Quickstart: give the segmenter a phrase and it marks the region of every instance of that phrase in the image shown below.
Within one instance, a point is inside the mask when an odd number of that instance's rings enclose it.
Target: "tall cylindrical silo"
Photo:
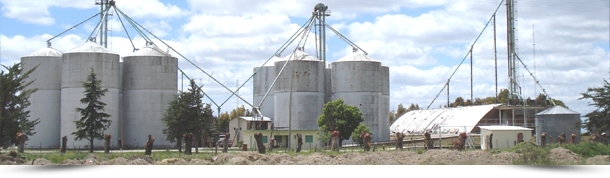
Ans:
[[[383,134],[383,125],[380,121],[381,95],[381,83],[380,79],[381,73],[381,63],[367,56],[358,50],[332,63],[332,100],[334,101],[340,98],[344,100],[344,104],[358,107],[362,113],[364,118],[364,123],[374,135],[372,141],[380,141]]]
[[[123,58],[123,74],[122,78],[123,96],[123,129],[124,139],[123,143],[126,148],[139,148],[143,147],[147,140],[149,134],[156,138],[153,147],[161,147],[166,148],[170,143],[166,141],[166,137],[161,130],[167,128],[161,120],[170,102],[174,97],[177,92],[177,68],[178,62],[177,58],[169,56],[158,48],[149,46],[141,49],[130,55]]]
[[[256,107],[260,103],[275,79],[276,75],[275,70],[275,65],[274,67],[275,62],[282,60],[277,56],[273,56],[269,61],[262,66],[262,64],[258,66],[254,67],[253,72],[256,72],[260,67],[260,71],[254,76],[253,84],[254,90],[254,104]],[[274,93],[275,93],[274,89],[271,89],[268,95],[263,102],[260,107],[261,112],[265,117],[274,118]]]
[[[332,65],[327,63],[326,66],[325,71],[326,69],[325,84],[325,92],[324,90],[325,95],[325,99],[324,104],[333,101],[332,98]]]
[[[324,88],[323,86],[324,78],[323,74],[325,69],[323,62],[311,56],[300,50],[298,50],[291,55],[286,56],[282,61],[275,62],[275,71],[279,78],[275,85],[274,103],[275,107],[274,116],[274,127],[288,127],[289,121],[289,116],[291,116],[291,122],[292,130],[319,130],[317,123],[318,117],[322,114],[322,110],[324,103]],[[287,62],[288,58],[291,58],[284,70],[280,75],[279,73],[283,65]],[[290,106],[290,95],[292,89],[292,106]]]
[[[382,135],[378,135],[379,139],[382,140],[389,140],[389,135],[391,134],[389,129],[390,125],[389,121],[390,103],[390,98],[389,93],[390,95],[389,82],[389,67],[387,66],[383,66],[382,64],[381,69],[381,103],[380,112],[379,110],[382,131]]]
[[[37,67],[24,82],[35,81],[24,89],[39,89],[30,95],[29,100],[31,104],[25,109],[30,111],[30,116],[28,120],[32,120],[39,119],[40,123],[35,126],[35,134],[29,137],[26,148],[59,148],[60,142],[60,110],[62,55],[61,51],[51,48],[44,48],[26,56],[21,58],[24,73],[25,72]]]
[[[116,147],[119,136],[119,126],[120,122],[119,115],[119,89],[119,55],[111,52],[105,48],[93,42],[86,42],[86,43],[69,52],[63,54],[62,59],[61,98],[61,136],[68,136],[67,148],[83,148],[88,147],[89,142],[86,138],[79,141],[74,140],[75,136],[71,134],[77,130],[74,121],[80,120],[82,115],[74,109],[87,107],[79,101],[86,96],[84,94],[85,89],[82,85],[87,79],[92,69],[96,75],[97,79],[101,80],[101,87],[109,90],[99,101],[106,103],[104,112],[112,116],[108,118],[112,121],[108,129],[103,133],[112,135],[111,147]],[[96,139],[94,142],[94,148],[102,148],[104,143],[102,139]]]

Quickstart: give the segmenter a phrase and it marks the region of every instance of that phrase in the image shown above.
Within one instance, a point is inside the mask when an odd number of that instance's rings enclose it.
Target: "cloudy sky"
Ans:
[[[179,1],[159,0],[116,0],[117,7],[161,38],[204,70],[232,89],[236,88],[237,79],[241,84],[251,76],[253,67],[264,63],[310,17],[314,6],[321,1],[333,12],[326,22],[369,53],[371,57],[390,67],[391,109],[395,110],[400,102],[406,105],[416,103],[423,107],[428,105],[463,59],[474,41],[502,0],[380,0],[376,1],[358,0],[262,0],[256,1],[234,0]],[[584,114],[595,109],[587,105],[589,101],[577,100],[588,87],[601,87],[604,79],[610,77],[609,36],[610,6],[607,0],[589,0],[585,2],[565,0],[517,0],[518,54],[529,69],[535,72],[541,84],[551,97],[564,101],[571,109]],[[47,39],[99,12],[99,7],[91,1],[55,0],[1,0],[0,34],[1,44],[0,64],[9,65],[19,62],[20,58],[46,46]],[[494,96],[495,89],[494,70],[493,25],[491,23],[474,46],[473,61],[474,97]],[[497,13],[498,88],[506,88],[508,84],[506,58],[506,8],[503,4]],[[96,18],[53,40],[53,47],[63,52],[69,51],[84,43],[100,18]],[[196,80],[217,103],[221,105],[231,94],[183,59],[179,57],[179,67]],[[132,48],[116,15],[110,17],[109,49],[123,56],[132,52]],[[450,96],[452,102],[457,96],[470,97],[470,66],[467,58],[451,81]],[[350,53],[351,47],[327,30],[328,53],[327,62],[332,62]],[[518,73],[524,96],[534,98],[541,91],[521,65]],[[250,80],[240,91],[241,96],[252,102],[252,84]],[[144,40],[129,26],[129,32],[138,48],[144,46]],[[444,91],[430,108],[437,108],[448,101]],[[223,112],[235,107],[236,101],[233,96],[223,107]],[[315,56],[314,43],[310,40],[305,50]],[[157,42],[163,50],[168,48]],[[288,49],[282,56],[289,55]]]

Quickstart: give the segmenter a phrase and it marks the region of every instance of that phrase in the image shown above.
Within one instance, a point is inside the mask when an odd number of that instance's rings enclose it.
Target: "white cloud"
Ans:
[[[189,12],[184,10],[177,6],[170,3],[163,3],[158,0],[117,0],[116,5],[122,11],[126,14],[133,18],[146,19],[154,18],[158,19],[162,19],[180,17],[187,15]]]
[[[95,5],[94,1],[53,0],[49,1],[35,0],[2,0],[1,3],[3,4],[2,9],[6,17],[17,19],[23,22],[42,25],[51,25],[55,23],[55,19],[51,15],[49,9],[53,7],[85,9],[95,8],[99,8],[99,5]],[[122,11],[134,18],[156,18],[160,19],[178,17],[185,15],[189,12],[184,11],[175,5],[162,3],[157,0],[117,0],[116,4]]]
[[[55,19],[50,16],[49,8],[55,6],[55,7],[70,8],[76,8],[81,9],[95,7],[93,1],[81,1],[59,0],[48,1],[30,0],[2,0],[1,3],[3,4],[2,9],[6,17],[17,19],[26,23],[38,24],[43,25],[51,25],[55,23]]]

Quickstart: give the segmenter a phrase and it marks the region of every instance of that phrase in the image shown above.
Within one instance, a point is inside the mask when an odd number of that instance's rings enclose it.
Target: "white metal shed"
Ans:
[[[479,126],[481,133],[480,137],[481,141],[481,150],[487,150],[489,145],[488,140],[491,134],[493,133],[492,140],[493,146],[492,144],[493,149],[505,149],[514,147],[516,145],[517,137],[517,133],[523,133],[523,141],[532,141],[532,133],[533,129],[523,127],[515,126]]]

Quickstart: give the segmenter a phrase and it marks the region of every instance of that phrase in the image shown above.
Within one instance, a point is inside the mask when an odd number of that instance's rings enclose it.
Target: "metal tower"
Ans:
[[[509,106],[511,104],[510,100],[517,99],[515,93],[517,94],[519,85],[517,84],[515,67],[516,67],[515,57],[516,53],[515,21],[515,17],[514,0],[506,0],[507,14],[507,44],[508,68],[509,86],[508,91],[509,89],[508,97],[509,101],[508,102]]]
[[[99,44],[104,47],[107,48],[107,41],[108,33],[107,35],[108,29],[108,16],[113,14],[110,14],[109,8],[115,5],[115,1],[113,0],[96,0],[94,5],[100,5],[100,12],[106,15],[101,15],[100,18],[101,24],[99,27],[99,36],[100,34]]]

